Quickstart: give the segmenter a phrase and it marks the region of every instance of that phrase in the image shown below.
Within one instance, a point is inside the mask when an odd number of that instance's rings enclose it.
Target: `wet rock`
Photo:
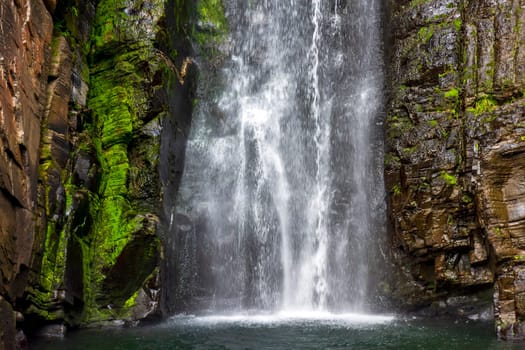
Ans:
[[[71,93],[71,100],[76,103],[82,106],[86,106],[88,93],[89,88],[87,84],[77,71],[73,71],[71,77],[72,86]]]
[[[15,337],[16,345],[16,350],[25,350],[29,349],[29,343],[27,338],[25,334],[22,330],[18,330],[16,334],[16,339]]]
[[[123,306],[127,300],[131,298],[137,291],[141,292],[143,284],[154,271],[159,261],[159,239],[155,236],[158,219],[152,215],[148,215],[140,218],[141,224],[140,229],[133,233],[133,237],[124,247],[111,268],[107,273],[101,287],[101,294],[96,301],[102,305],[111,305],[111,308],[118,308]],[[145,315],[155,309],[155,304],[144,310]],[[148,303],[143,296],[141,300],[144,308],[144,303]]]
[[[393,235],[399,263],[412,262],[404,272],[412,298],[422,305],[452,294],[467,297],[474,291],[494,289],[494,308],[499,337],[506,339],[523,339],[523,313],[521,269],[525,262],[523,230],[525,226],[525,192],[522,183],[525,165],[522,124],[524,119],[524,67],[525,35],[519,29],[525,22],[525,18],[519,1],[476,1],[460,6],[459,2],[431,0],[423,2],[391,2],[392,38],[390,73],[390,96],[387,114],[387,147],[386,179],[390,194],[390,205],[393,222]],[[463,310],[463,306],[447,302],[447,307]],[[421,274],[429,266],[434,266],[434,273]],[[486,312],[478,312],[471,317],[485,317]],[[414,289],[412,283],[417,283],[421,288]],[[407,114],[418,118],[405,118]]]
[[[73,171],[73,179],[74,183],[83,188],[93,191],[96,189],[97,181],[97,174],[98,176],[97,168],[98,164],[96,159],[94,155],[90,152],[83,151],[79,151],[75,159]]]
[[[65,336],[67,331],[67,327],[63,324],[51,324],[43,327],[36,332],[37,337],[52,338],[64,338]]]
[[[135,305],[132,311],[132,320],[140,320],[140,322],[153,321],[157,321],[161,320],[162,316],[160,308],[160,290],[158,282],[158,273],[150,282],[147,287],[140,290],[137,296],[136,300]]]
[[[44,0],[44,3],[46,7],[50,13],[54,13],[55,10],[57,5],[57,0]]]
[[[60,36],[53,41],[53,50],[50,71],[48,75],[49,79],[52,80],[48,87],[50,91],[46,108],[46,116],[48,129],[60,135],[66,135],[68,130],[68,115],[71,86],[72,54],[70,47],[65,37]]]
[[[15,315],[11,306],[5,299],[0,296],[0,350],[6,350],[15,349],[16,345],[16,326]]]
[[[23,322],[24,321],[24,317],[22,313],[18,311],[16,311],[15,314],[16,322],[19,323]]]
[[[0,6],[1,19],[0,34],[0,118],[0,210],[2,217],[0,221],[0,246],[2,250],[0,257],[0,294],[12,301],[22,296],[29,276],[29,269],[33,261],[32,251],[35,241],[35,226],[38,211],[37,202],[37,182],[39,163],[41,125],[46,98],[47,70],[53,24],[50,16],[42,1],[1,1]]]

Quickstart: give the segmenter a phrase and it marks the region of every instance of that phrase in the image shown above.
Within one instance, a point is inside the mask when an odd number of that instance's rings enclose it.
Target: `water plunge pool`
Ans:
[[[176,316],[161,324],[142,328],[86,330],[71,332],[64,340],[45,341],[35,342],[33,349],[52,350],[121,350],[146,349],[150,350],[171,349],[230,349],[234,350],[257,349],[401,349],[447,350],[522,349],[519,344],[498,342],[495,338],[492,322],[417,319],[387,316],[354,314],[302,313],[298,314],[282,313],[274,315],[261,315],[183,316]]]

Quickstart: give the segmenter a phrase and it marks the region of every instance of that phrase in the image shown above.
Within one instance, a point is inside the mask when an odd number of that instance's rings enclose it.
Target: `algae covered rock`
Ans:
[[[52,13],[47,13],[40,0],[35,0],[47,14],[41,22],[47,25],[42,32],[47,33],[50,51],[43,53],[41,65],[42,91],[48,91],[38,99],[46,104],[32,106],[42,121],[42,128],[34,131],[43,138],[40,147],[40,168],[25,168],[34,172],[31,179],[33,200],[38,206],[35,228],[29,225],[28,230],[35,233],[34,244],[26,240],[26,265],[32,268],[23,275],[30,284],[18,283],[16,295],[18,307],[26,316],[20,326],[30,329],[46,323],[74,326],[120,320],[134,322],[139,319],[160,317],[160,265],[162,245],[158,234],[163,190],[160,180],[161,139],[165,137],[182,145],[176,152],[183,153],[187,128],[181,126],[181,119],[189,126],[192,102],[190,98],[193,75],[191,66],[188,24],[196,10],[194,2],[101,0],[75,0],[45,4]],[[179,101],[190,105],[188,114],[178,114]],[[38,153],[28,146],[33,153],[27,160],[38,160]],[[31,198],[21,196],[22,206]],[[6,273],[15,271],[14,267],[6,267]],[[172,23],[172,12],[178,23]],[[172,11],[166,18],[165,9]]]
[[[82,260],[91,266],[84,271],[84,310],[82,322],[97,322],[115,319],[132,319],[132,312],[137,296],[143,289],[148,293],[159,286],[147,287],[146,283],[157,275],[161,249],[159,239],[156,234],[158,217],[154,204],[160,201],[160,188],[158,180],[158,168],[160,137],[159,133],[146,133],[141,130],[152,121],[161,119],[165,108],[167,82],[171,73],[166,63],[166,55],[156,48],[156,35],[162,29],[161,24],[164,12],[164,1],[98,1],[91,37],[90,86],[87,104],[90,122],[86,124],[84,133],[88,134],[95,152],[99,175],[96,188],[90,193],[87,216],[91,219],[90,228],[80,239],[87,249],[82,251]],[[143,180],[145,172],[149,175]]]

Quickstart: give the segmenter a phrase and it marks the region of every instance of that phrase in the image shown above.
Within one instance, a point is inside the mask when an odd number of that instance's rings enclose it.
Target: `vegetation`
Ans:
[[[452,186],[457,184],[457,178],[456,176],[445,171],[442,171],[440,174],[441,179],[442,179],[448,184]]]

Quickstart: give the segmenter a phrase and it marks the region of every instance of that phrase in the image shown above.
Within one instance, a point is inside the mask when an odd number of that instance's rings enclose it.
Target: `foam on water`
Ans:
[[[325,312],[284,311],[272,314],[231,314],[202,316],[184,315],[178,315],[171,318],[171,321],[181,325],[181,324],[197,326],[206,326],[222,324],[227,325],[292,325],[314,322],[317,324],[344,325],[375,324],[386,324],[395,320],[395,317],[391,315],[378,315],[355,313],[341,313],[341,314]]]

